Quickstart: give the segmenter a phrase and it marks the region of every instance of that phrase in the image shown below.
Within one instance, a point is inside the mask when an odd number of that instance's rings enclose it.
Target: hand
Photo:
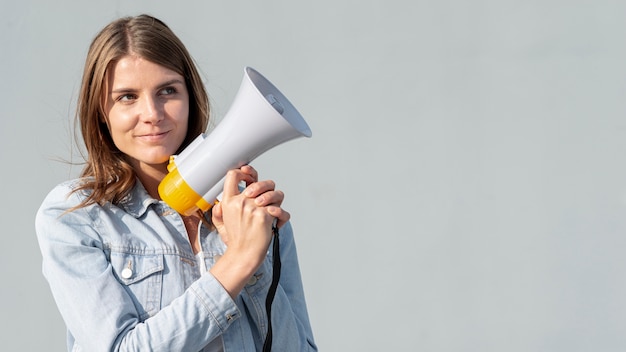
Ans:
[[[281,208],[282,203],[284,199],[284,193],[279,190],[275,190],[275,183],[270,180],[247,183],[247,186],[243,193],[247,197],[255,199],[255,202],[258,206],[265,207],[269,214],[273,216],[277,221],[276,226],[279,228],[283,226],[290,218],[290,214],[288,212]],[[256,170],[247,164],[246,166],[242,167],[242,171],[246,172],[250,169],[250,173],[255,175],[254,179],[258,179],[258,175],[256,175]]]
[[[245,166],[239,169],[231,170],[227,173],[225,180],[222,201],[213,208],[213,222],[227,247],[225,253],[210,270],[211,274],[216,278],[229,293],[232,298],[236,297],[264,260],[272,237],[272,224],[274,219],[278,219],[277,226],[281,226],[289,220],[290,215],[280,207],[284,198],[283,192],[275,190],[275,185],[273,181],[257,181],[258,176],[256,170],[249,166]],[[246,188],[241,194],[238,184],[243,181],[247,184]]]
[[[290,219],[290,214],[281,208],[284,197],[284,192],[275,189],[275,183],[269,180],[263,181],[257,181],[258,175],[253,167],[247,165],[235,170],[230,170],[225,179],[222,201],[213,208],[213,222],[227,246],[232,247],[233,237],[241,236],[242,232],[258,233],[267,230],[268,238],[271,239],[271,224],[276,218],[278,227],[282,226]],[[240,194],[238,184],[242,181],[246,183],[246,189]],[[259,219],[253,220],[252,216],[259,216]],[[256,235],[260,237],[266,236]]]

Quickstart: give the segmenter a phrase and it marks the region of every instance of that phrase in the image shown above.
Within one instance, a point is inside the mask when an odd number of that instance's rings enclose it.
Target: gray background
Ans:
[[[331,351],[626,351],[626,236],[626,137],[626,20],[626,2],[615,0],[517,0],[229,1],[160,2],[156,1],[2,1],[0,11],[0,130],[2,181],[0,272],[2,278],[0,332],[1,350],[64,350],[64,327],[40,270],[41,259],[34,232],[34,214],[45,194],[56,184],[77,174],[81,168],[57,160],[82,161],[73,140],[73,115],[84,57],[89,43],[98,30],[118,15],[153,14],[167,22],[187,45],[203,73],[213,102],[215,123],[226,113],[247,65],[255,67],[277,85],[301,111],[313,129],[314,138],[297,140],[272,150],[253,163],[264,178],[274,178],[287,195],[285,206],[292,212],[311,320],[320,349]]]

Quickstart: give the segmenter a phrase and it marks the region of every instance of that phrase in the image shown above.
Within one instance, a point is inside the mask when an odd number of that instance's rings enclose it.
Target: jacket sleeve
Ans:
[[[81,201],[78,193],[70,194],[71,188],[68,184],[56,187],[44,201],[36,216],[36,231],[43,259],[43,272],[49,284],[59,310],[71,334],[83,351],[197,351],[226,330],[242,313],[220,284],[211,274],[204,275],[194,283],[180,296],[153,316],[141,321],[132,299],[114,274],[98,232],[96,216],[89,211],[94,207],[82,208],[66,212]]]
[[[280,351],[317,351],[308,315],[294,237],[291,223],[287,222],[279,231],[281,265],[282,265],[279,283],[272,306],[272,316],[273,348]],[[242,298],[257,326],[260,334],[258,344],[264,341],[267,330],[267,318],[265,306],[265,301],[272,279],[272,258],[270,254],[263,264],[260,270],[242,292]]]

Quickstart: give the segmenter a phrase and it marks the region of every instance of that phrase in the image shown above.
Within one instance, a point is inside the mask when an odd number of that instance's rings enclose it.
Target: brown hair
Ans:
[[[130,54],[135,55],[179,73],[184,77],[189,95],[189,111],[187,135],[179,150],[180,151],[207,128],[209,117],[209,104],[208,97],[200,76],[191,57],[183,44],[165,23],[149,15],[142,15],[134,17],[119,18],[102,29],[92,42],[87,55],[77,107],[76,119],[79,124],[87,153],[86,164],[81,174],[84,181],[77,190],[90,190],[89,195],[78,207],[86,206],[90,204],[110,202],[117,203],[130,192],[136,181],[135,171],[127,161],[125,156],[114,144],[106,123],[106,115],[104,107],[107,72],[122,57]]]

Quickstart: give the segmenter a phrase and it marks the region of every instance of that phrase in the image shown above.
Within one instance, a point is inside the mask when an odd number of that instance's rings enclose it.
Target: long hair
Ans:
[[[165,23],[149,15],[141,15],[134,17],[125,17],[112,22],[101,30],[91,43],[87,56],[78,100],[76,117],[80,127],[87,154],[85,167],[82,171],[83,182],[75,191],[88,189],[88,197],[77,207],[82,207],[95,203],[102,204],[106,202],[117,203],[130,192],[136,181],[136,173],[122,152],[115,146],[106,124],[107,118],[104,107],[107,75],[117,61],[124,56],[132,54],[165,67],[183,76],[189,93],[189,110],[187,134],[178,152],[182,151],[193,139],[206,130],[209,119],[209,104],[208,97],[201,78],[190,55],[184,45]]]

